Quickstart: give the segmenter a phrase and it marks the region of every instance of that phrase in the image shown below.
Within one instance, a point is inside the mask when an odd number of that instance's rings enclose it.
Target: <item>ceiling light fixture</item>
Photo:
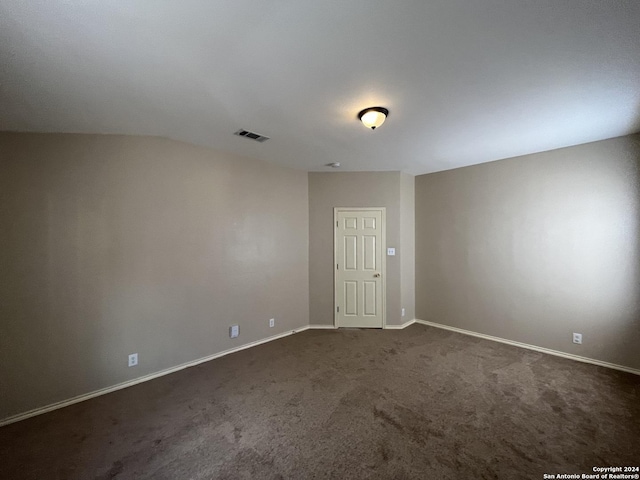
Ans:
[[[388,109],[381,107],[370,107],[359,112],[358,117],[366,127],[373,130],[377,128],[383,124],[387,117],[389,113]]]

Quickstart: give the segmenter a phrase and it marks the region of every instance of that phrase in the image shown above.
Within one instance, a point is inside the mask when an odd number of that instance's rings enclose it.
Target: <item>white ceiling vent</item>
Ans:
[[[241,129],[233,133],[236,135],[247,138],[252,139],[258,142],[264,142],[270,138],[271,137],[269,137],[252,132],[242,129]]]

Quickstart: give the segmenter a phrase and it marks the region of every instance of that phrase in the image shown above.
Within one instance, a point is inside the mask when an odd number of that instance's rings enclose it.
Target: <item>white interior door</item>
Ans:
[[[385,248],[385,208],[336,208],[334,212],[335,220],[335,323],[336,327],[383,328],[385,323],[384,304],[384,259],[383,252]]]

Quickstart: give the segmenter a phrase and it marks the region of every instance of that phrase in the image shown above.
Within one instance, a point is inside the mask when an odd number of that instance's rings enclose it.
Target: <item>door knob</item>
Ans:
[[[381,276],[380,273],[376,273],[375,272],[374,277],[380,277]]]

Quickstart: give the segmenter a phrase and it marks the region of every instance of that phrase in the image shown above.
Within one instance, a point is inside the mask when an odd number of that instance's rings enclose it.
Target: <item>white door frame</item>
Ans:
[[[337,321],[337,313],[338,295],[336,287],[337,283],[337,268],[334,266],[338,264],[337,255],[337,231],[338,213],[345,211],[380,211],[382,220],[381,239],[381,256],[382,260],[381,271],[381,287],[382,297],[381,301],[382,317],[382,329],[386,329],[386,249],[386,207],[334,207],[334,219],[333,223],[334,235],[334,257],[333,261],[334,283],[334,305],[333,309],[334,317],[334,328],[338,328]]]

